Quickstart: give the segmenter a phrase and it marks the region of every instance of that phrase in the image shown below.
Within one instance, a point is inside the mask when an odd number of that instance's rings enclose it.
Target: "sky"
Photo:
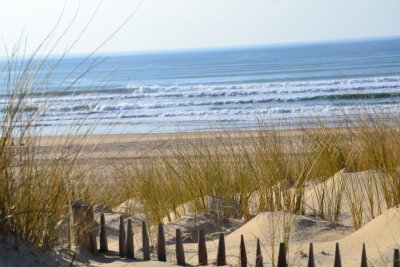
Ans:
[[[105,52],[118,52],[231,46],[307,42],[326,40],[362,38],[385,36],[400,36],[400,0],[394,0],[143,0],[0,0],[0,37],[3,43],[0,47],[0,55],[5,55],[20,38],[27,46],[27,53],[34,50],[46,37],[50,32],[52,33],[44,49],[53,53],[86,53],[94,51]],[[125,22],[124,26],[117,30]]]

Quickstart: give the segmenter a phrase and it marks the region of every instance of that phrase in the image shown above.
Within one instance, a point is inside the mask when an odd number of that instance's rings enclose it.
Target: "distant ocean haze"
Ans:
[[[227,129],[232,127],[257,128],[257,120],[277,121],[288,118],[295,125],[308,118],[330,118],[334,114],[353,114],[359,112],[359,104],[379,112],[397,112],[400,99],[400,39],[390,39],[278,46],[266,46],[142,53],[104,55],[99,58],[101,62],[93,67],[88,63],[80,64],[86,56],[67,57],[55,68],[56,60],[50,58],[37,77],[27,112],[31,112],[44,103],[48,106],[45,113],[37,119],[49,135],[60,128],[80,123],[90,126],[97,122],[96,133],[149,132],[162,132]],[[2,87],[1,104],[8,97],[3,72],[0,83]],[[39,83],[50,69],[52,74]],[[85,76],[79,77],[86,69],[91,69]]]

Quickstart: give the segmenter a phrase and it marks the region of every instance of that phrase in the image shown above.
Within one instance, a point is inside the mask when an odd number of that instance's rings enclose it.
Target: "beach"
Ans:
[[[264,266],[276,266],[281,241],[287,250],[280,258],[285,256],[290,266],[305,266],[309,258],[309,244],[313,243],[316,266],[332,266],[337,256],[334,248],[339,244],[343,266],[360,265],[362,254],[372,266],[392,265],[394,249],[398,248],[400,188],[399,87],[398,65],[400,61],[399,38],[377,39],[281,46],[250,46],[221,49],[198,49],[176,52],[100,55],[98,59],[106,64],[92,65],[82,56],[46,59],[34,73],[32,81],[21,82],[18,72],[6,72],[0,83],[16,82],[0,96],[2,121],[0,149],[1,208],[0,265],[21,266],[127,266],[198,265],[198,232],[204,229],[209,265],[216,265],[218,251],[223,265],[238,266],[240,240],[243,235],[248,260],[250,267],[255,265],[257,251],[262,254]],[[157,262],[157,227],[160,222],[165,232],[166,263]],[[179,229],[181,234],[186,260],[182,262],[182,253],[176,255]],[[105,253],[96,250],[108,240],[109,251]],[[130,256],[130,260],[124,251],[129,242]],[[110,69],[123,68],[109,76]],[[225,243],[225,250],[219,248],[219,243]],[[367,252],[361,254],[364,243]],[[148,235],[149,241],[142,241]]]
[[[285,267],[400,266],[400,54],[399,1],[323,1],[310,0],[288,1],[146,1],[56,1],[0,1],[0,33],[3,44],[0,48],[0,267],[47,267],[204,266]]]

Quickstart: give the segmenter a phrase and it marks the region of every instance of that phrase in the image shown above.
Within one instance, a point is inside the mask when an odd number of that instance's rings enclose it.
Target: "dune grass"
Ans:
[[[45,90],[65,55],[61,55],[59,59],[49,60],[48,55],[40,56],[41,47],[30,56],[21,55],[20,52],[24,50],[20,41],[12,50],[6,59],[2,62],[3,68],[0,73],[2,94],[0,127],[0,236],[7,237],[37,245],[48,249],[60,244],[61,240],[66,240],[68,227],[70,201],[82,198],[90,201],[92,198],[86,181],[91,171],[80,163],[80,156],[85,147],[84,138],[90,132],[90,128],[80,137],[83,141],[76,145],[74,141],[84,120],[79,121],[64,134],[60,132],[44,145],[43,141],[44,135],[42,125],[43,116],[55,98],[48,94],[48,100],[41,104],[33,103],[34,95],[38,93],[37,89]],[[75,80],[68,84],[64,84],[65,87],[73,87]]]
[[[381,213],[383,206],[389,208],[399,204],[399,179],[400,147],[399,122],[390,115],[365,113],[360,113],[349,122],[349,116],[339,116],[334,128],[319,120],[318,127],[290,131],[270,129],[262,127],[258,130],[237,132],[233,135],[225,131],[216,132],[211,140],[200,135],[190,144],[174,141],[177,145],[170,151],[159,150],[159,156],[145,162],[138,162],[124,168],[128,171],[123,174],[115,172],[113,179],[119,180],[124,197],[142,199],[148,219],[155,224],[165,218],[178,217],[187,212],[197,213],[207,211],[207,196],[216,196],[224,201],[226,217],[233,215],[232,209],[236,209],[247,221],[260,211],[285,211],[296,214],[305,214],[305,188],[315,187],[319,204],[314,208],[315,214],[323,219],[339,222],[343,201],[350,203],[354,229],[360,228],[363,216],[370,220]],[[344,182],[339,179],[327,180],[342,169],[346,172],[357,172],[369,170],[378,170],[381,174],[366,180],[361,184],[356,185]],[[323,184],[328,182],[338,184],[324,188]],[[193,203],[187,211],[183,205],[188,202]],[[240,204],[233,208],[232,202]],[[183,141],[186,133],[181,133]],[[383,192],[382,196],[375,192]]]

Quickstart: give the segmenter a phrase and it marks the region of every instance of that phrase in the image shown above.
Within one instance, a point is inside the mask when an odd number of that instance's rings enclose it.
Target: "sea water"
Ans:
[[[320,119],[331,120],[339,115],[354,115],[363,109],[375,112],[397,114],[400,101],[400,38],[378,39],[267,46],[256,46],[133,53],[105,54],[98,56],[68,56],[64,58],[54,57],[42,61],[37,59],[32,62],[25,76],[21,75],[23,68],[14,68],[14,76],[33,81],[26,112],[32,113],[45,106],[36,119],[36,123],[42,126],[46,133],[58,133],[77,125],[83,130],[95,124],[94,133],[164,132],[233,129],[255,129],[259,127],[260,120],[272,125],[283,121],[294,128],[311,120]],[[6,86],[6,71],[3,60],[0,82],[1,90],[0,102],[4,105],[9,97],[10,86]]]

